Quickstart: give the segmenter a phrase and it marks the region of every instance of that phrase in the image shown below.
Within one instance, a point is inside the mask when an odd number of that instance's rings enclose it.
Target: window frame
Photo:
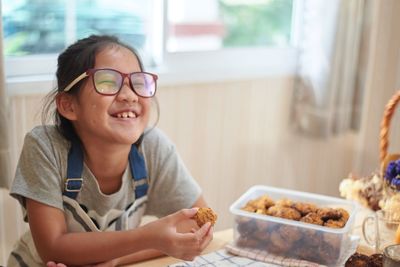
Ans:
[[[226,48],[213,51],[179,52],[169,53],[166,49],[167,5],[165,0],[154,0],[154,4],[160,7],[154,17],[163,17],[163,28],[156,29],[163,33],[159,36],[150,36],[150,38],[157,38],[159,43],[162,39],[162,44],[152,48],[155,52],[154,58],[155,66],[146,66],[146,70],[157,73],[160,78],[159,85],[165,85],[212,82],[219,81],[260,78],[264,77],[293,75],[296,71],[297,53],[297,38],[301,25],[303,0],[293,0],[292,36],[291,45],[285,48],[261,47]],[[53,88],[55,83],[55,72],[57,65],[57,54],[47,54],[5,58],[6,89],[9,95],[37,92],[47,92]],[[268,58],[262,62],[259,58]],[[156,28],[157,23],[153,23]]]

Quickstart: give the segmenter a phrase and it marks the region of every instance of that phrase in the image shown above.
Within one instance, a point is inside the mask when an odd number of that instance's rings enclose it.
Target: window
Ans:
[[[282,47],[290,45],[291,40],[292,0],[204,0],[200,1],[196,0],[168,0],[168,26],[169,31],[167,45],[167,50],[170,52],[212,50],[216,49],[238,47],[277,46]]]
[[[131,1],[119,0],[3,0],[3,19],[4,53],[10,64],[11,69],[6,70],[9,76],[20,76],[26,74],[44,74],[54,72],[56,55],[76,40],[94,34],[110,34],[118,36],[121,40],[134,46],[145,59],[149,58],[150,49],[147,45],[152,36],[151,21],[153,7],[151,1],[129,0]],[[33,63],[27,65],[23,62]],[[35,68],[30,67],[34,64]]]
[[[5,42],[5,56],[19,56],[41,54],[49,54],[58,53],[63,50],[66,46],[76,40],[92,34],[114,34],[139,49],[144,49],[148,24],[147,18],[149,18],[150,6],[147,1],[126,1],[122,0],[104,1],[82,0],[78,1],[64,0],[3,0],[3,22]]]
[[[259,69],[276,62],[287,62],[286,58],[292,56],[287,54],[293,38],[292,20],[297,0],[151,0],[145,1],[135,0],[2,0],[4,47],[6,58],[6,74],[8,78],[30,75],[54,75],[57,54],[73,41],[92,34],[111,34],[116,35],[139,50],[147,68],[157,68],[158,72],[188,72],[202,65],[214,66],[218,68],[238,67],[230,61],[232,57],[244,57],[241,61],[241,70],[246,69],[252,58],[257,59],[262,55],[268,58]],[[273,56],[281,59],[274,61]]]

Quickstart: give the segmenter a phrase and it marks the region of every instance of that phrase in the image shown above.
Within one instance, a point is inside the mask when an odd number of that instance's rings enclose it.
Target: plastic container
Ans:
[[[253,186],[231,205],[230,210],[234,217],[234,244],[239,247],[257,249],[289,258],[306,260],[327,265],[336,265],[348,246],[357,210],[357,203],[348,200],[309,193],[277,188],[264,186]],[[344,208],[349,214],[349,219],[343,228],[333,228],[287,219],[249,212],[241,209],[250,200],[255,199],[263,195],[267,195],[275,201],[287,198],[295,202],[302,202],[315,204],[320,208],[328,207],[333,208]]]

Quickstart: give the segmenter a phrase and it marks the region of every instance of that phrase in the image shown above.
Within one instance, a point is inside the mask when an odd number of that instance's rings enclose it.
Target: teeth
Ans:
[[[118,118],[136,118],[136,114],[134,112],[130,111],[129,112],[125,112],[119,113],[116,115]]]

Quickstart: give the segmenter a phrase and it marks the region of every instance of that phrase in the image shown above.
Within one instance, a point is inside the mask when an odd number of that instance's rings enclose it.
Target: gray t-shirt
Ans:
[[[71,143],[60,135],[54,126],[38,126],[25,136],[25,140],[10,193],[14,197],[21,203],[25,220],[27,220],[25,205],[25,198],[29,198],[50,206],[66,211],[65,198],[62,194],[66,177],[68,153]],[[139,148],[145,160],[148,175],[149,189],[143,205],[145,214],[161,217],[192,206],[201,194],[200,188],[184,165],[173,144],[159,129],[155,128],[145,134]],[[122,178],[122,185],[117,192],[107,195],[102,193],[96,179],[88,167],[84,165],[82,176],[83,180],[83,186],[77,197],[76,201],[100,230],[107,230],[108,226],[135,202],[134,188],[128,163]],[[29,247],[17,246],[13,253],[16,257],[20,256],[24,262],[28,263]],[[31,243],[31,236],[28,232],[20,243]],[[143,213],[139,213],[136,217],[141,217]],[[36,255],[36,250],[31,253]],[[37,262],[37,254],[35,258]]]

